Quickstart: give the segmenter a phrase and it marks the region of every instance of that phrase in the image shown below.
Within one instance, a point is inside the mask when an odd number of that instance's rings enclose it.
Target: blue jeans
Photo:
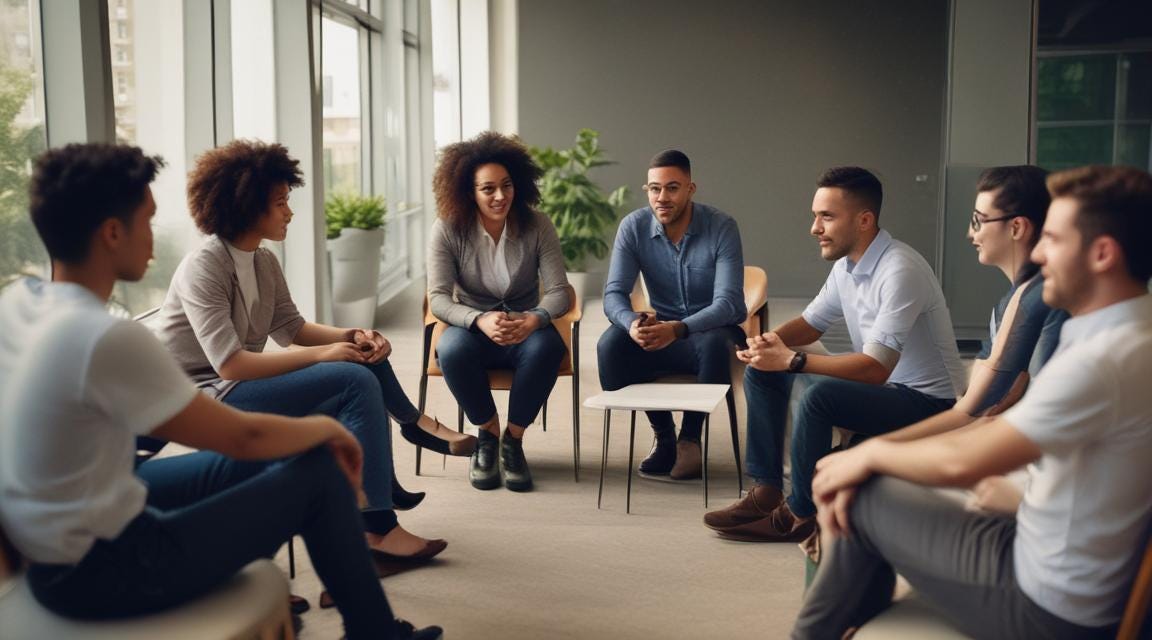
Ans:
[[[324,362],[274,377],[239,382],[221,401],[244,411],[265,412],[294,417],[322,414],[336,418],[356,436],[364,452],[363,486],[370,508],[364,515],[369,532],[384,534],[396,525],[391,493],[393,474],[391,432],[388,420],[389,413],[402,424],[416,422],[421,413],[408,399],[401,388],[389,363],[385,360],[379,364],[367,365],[344,362]]]
[[[144,462],[136,472],[149,486],[148,505],[115,540],[98,540],[77,565],[32,564],[27,573],[29,584],[38,601],[57,614],[75,618],[102,619],[139,615],[171,608],[215,589],[254,559],[271,557],[291,535],[302,534],[316,570],[341,612],[348,638],[389,637],[395,628],[394,615],[373,568],[352,488],[332,456],[322,447],[283,462],[238,462],[208,451]]]
[[[956,403],[953,398],[936,398],[900,384],[876,385],[823,376],[802,374],[808,384],[798,400],[797,409],[793,416],[793,430],[791,444],[791,468],[792,492],[788,499],[789,507],[796,516],[805,517],[814,515],[816,510],[811,494],[811,483],[817,461],[831,450],[833,427],[840,427],[863,435],[877,435],[893,431],[951,408]],[[750,367],[745,371],[744,387],[748,411],[746,473],[757,482],[783,489],[783,448],[790,395],[795,375],[781,372],[763,372]]]
[[[696,375],[698,383],[731,384],[730,361],[736,344],[744,341],[746,337],[740,327],[728,326],[690,334],[684,340],[676,340],[663,349],[649,352],[644,350],[632,339],[627,331],[612,324],[601,336],[597,345],[598,365],[601,387],[607,391],[616,390],[632,384],[650,382],[663,375],[676,374]],[[685,412],[680,435],[682,439],[699,441],[706,414],[699,412]],[[675,426],[670,411],[648,411],[647,416],[657,434],[673,435]]]
[[[535,419],[555,384],[560,364],[567,351],[563,340],[553,325],[549,325],[534,332],[518,345],[499,346],[480,331],[451,326],[446,329],[437,343],[436,356],[448,387],[472,424],[483,425],[494,417],[497,411],[490,389],[487,369],[510,369],[514,371],[509,400],[508,423],[527,428]]]

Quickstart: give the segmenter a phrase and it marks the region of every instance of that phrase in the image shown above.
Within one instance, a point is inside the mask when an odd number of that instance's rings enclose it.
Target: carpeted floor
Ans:
[[[702,526],[702,489],[700,481],[680,484],[634,479],[631,516],[625,514],[627,415],[620,413],[614,419],[602,510],[596,507],[603,414],[587,408],[581,412],[582,458],[579,483],[572,480],[571,380],[561,377],[551,397],[548,432],[533,424],[524,447],[536,481],[536,491],[517,495],[502,489],[481,493],[467,483],[467,459],[425,455],[422,476],[414,476],[414,450],[393,426],[397,475],[408,490],[428,492],[428,498],[416,510],[401,513],[401,524],[417,534],[448,539],[449,547],[434,564],[382,581],[397,614],[419,625],[439,624],[449,639],[626,638],[785,638],[799,607],[803,589],[804,559],[795,544],[751,544],[722,541]],[[415,287],[381,310],[376,322],[394,344],[393,365],[414,402],[419,383],[421,290]],[[321,587],[312,570],[301,540],[296,541],[297,574],[292,591],[307,598],[314,608],[303,616],[302,640],[338,638],[343,634],[337,610],[316,607]],[[736,476],[724,410],[717,412],[712,423],[710,508],[724,506],[736,497]],[[607,325],[598,300],[590,300],[581,330],[581,396],[598,394],[595,342]],[[441,379],[430,380],[428,412],[453,425],[457,408]],[[801,308],[796,301],[773,301],[772,324],[795,315]],[[638,457],[647,452],[651,439],[641,416],[637,438]],[[282,551],[276,561],[287,571],[287,554]],[[743,435],[743,397],[737,396]],[[497,406],[506,406],[506,394],[497,393]]]

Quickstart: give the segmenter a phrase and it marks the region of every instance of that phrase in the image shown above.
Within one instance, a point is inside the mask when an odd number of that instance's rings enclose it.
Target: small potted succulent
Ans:
[[[385,234],[386,203],[382,196],[367,196],[356,194],[336,193],[328,197],[325,204],[326,224],[332,279],[333,321],[338,326],[371,327],[374,321],[381,255]]]

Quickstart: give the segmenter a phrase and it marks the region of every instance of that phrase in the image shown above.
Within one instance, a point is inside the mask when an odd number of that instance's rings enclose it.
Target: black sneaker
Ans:
[[[476,449],[472,455],[469,475],[472,486],[481,490],[489,490],[499,487],[501,482],[500,472],[498,466],[498,453],[499,439],[485,429],[480,429]]]
[[[532,477],[523,450],[523,439],[514,438],[505,429],[500,444],[500,472],[501,478],[506,488],[515,492],[523,492],[530,491],[533,487]]]
[[[673,434],[664,435],[656,434],[655,443],[649,455],[640,463],[639,469],[640,475],[657,476],[668,476],[676,461],[676,440]]]
[[[401,619],[396,619],[396,633],[395,637],[399,640],[441,640],[443,637],[443,631],[441,627],[435,626],[430,626],[419,629],[416,629],[413,624]]]

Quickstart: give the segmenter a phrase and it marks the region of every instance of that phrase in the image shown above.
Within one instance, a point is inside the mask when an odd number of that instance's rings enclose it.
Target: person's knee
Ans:
[[[768,394],[782,387],[782,383],[779,379],[782,375],[788,375],[777,372],[771,372],[761,371],[749,366],[745,368],[743,384],[746,396],[757,394]]]
[[[799,396],[797,406],[800,413],[805,416],[812,417],[825,416],[830,413],[841,395],[838,391],[839,381],[832,379],[818,378],[810,383]],[[867,410],[863,406],[860,410]]]
[[[556,330],[545,328],[534,333],[527,339],[525,352],[530,361],[540,361],[554,363],[557,367],[567,352],[567,348],[562,338]]]
[[[375,375],[369,368],[358,363],[344,362],[336,362],[332,363],[322,363],[326,375],[338,378],[340,387],[350,393],[357,394],[367,394],[378,393],[379,384]]]
[[[731,357],[735,347],[731,332],[724,328],[718,328],[690,337],[696,354],[699,369],[703,382],[726,383],[730,381],[730,371]]]
[[[469,332],[453,328],[446,331],[441,335],[436,347],[436,357],[442,369],[455,369],[477,360],[478,356],[473,337]]]
[[[622,366],[623,355],[629,347],[631,339],[627,332],[612,324],[600,337],[597,344],[597,355],[599,376],[602,388],[606,390],[618,389],[628,384]]]

